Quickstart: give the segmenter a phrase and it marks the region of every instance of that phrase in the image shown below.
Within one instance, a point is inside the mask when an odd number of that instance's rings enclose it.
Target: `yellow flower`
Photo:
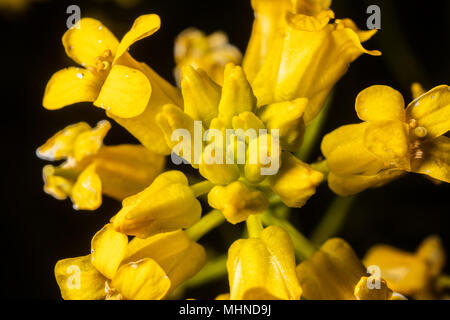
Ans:
[[[244,68],[252,85],[259,107],[271,103],[287,101],[302,97],[310,99],[304,115],[305,123],[309,123],[319,112],[329,92],[337,81],[344,75],[351,63],[364,53],[376,56],[382,54],[378,51],[368,51],[362,47],[361,43],[369,39],[376,31],[363,32],[357,29],[354,23],[350,19],[339,20],[329,23],[334,17],[334,13],[328,9],[330,1],[253,0],[252,4],[256,14],[252,35],[244,59]]]
[[[450,127],[450,87],[443,85],[435,88],[422,95],[408,105],[405,111],[403,97],[398,91],[386,86],[373,86],[362,91],[356,99],[356,112],[363,123],[344,126],[337,129],[324,137],[321,147],[323,153],[326,158],[330,173],[328,179],[330,188],[339,195],[351,195],[371,187],[378,187],[400,176],[405,172],[413,172],[423,174],[441,181],[450,182],[450,139],[445,136]]]
[[[153,153],[140,145],[103,146],[103,139],[111,127],[109,121],[100,121],[96,128],[91,128],[87,123],[82,122],[69,126],[55,134],[43,145],[37,149],[37,156],[43,159],[53,161],[65,160],[62,164],[56,167],[52,165],[46,165],[43,169],[44,191],[59,200],[63,200],[70,196],[75,209],[94,210],[100,206],[102,201],[102,193],[116,199],[121,200],[146,188],[163,169],[165,161],[164,157]]]
[[[269,187],[282,198],[285,203],[297,207],[303,206],[309,197],[315,193],[315,187],[322,181],[323,175],[298,159],[288,152],[281,153],[282,149],[289,151],[295,151],[302,141],[305,124],[303,119],[304,111],[308,104],[308,99],[303,98],[267,105],[257,110],[255,96],[242,68],[229,63],[225,68],[223,88],[213,82],[206,73],[188,66],[183,68],[183,77],[181,85],[184,102],[184,112],[174,105],[165,105],[156,118],[168,144],[179,155],[199,170],[200,174],[215,185],[227,185],[241,178],[259,187],[265,188]],[[191,140],[186,143],[191,151],[195,150],[194,137],[197,133],[201,138],[205,129],[215,129],[222,133],[223,140],[206,135],[208,143],[202,149],[201,163],[196,166],[194,152],[184,154],[184,150],[176,150],[178,142],[172,141],[172,133],[179,128],[184,128],[189,132]],[[245,159],[238,159],[238,153],[234,151],[232,162],[228,162],[229,152],[238,150],[240,143],[245,143]],[[276,139],[270,134],[273,129],[279,130],[279,148],[272,150],[272,146],[277,146]],[[228,142],[225,138],[227,129],[234,129],[235,135]],[[222,164],[209,160],[218,154],[222,154]],[[262,169],[275,168],[272,176],[262,174]],[[256,136],[245,135],[248,129],[254,129]],[[235,140],[239,130],[243,131],[240,142]],[[198,127],[198,133],[194,122],[198,120],[202,121],[202,126]],[[261,150],[269,159],[264,160],[260,155]],[[267,133],[260,133],[259,129],[268,129]],[[228,215],[229,220],[239,221],[232,217]],[[274,162],[278,155],[280,161]],[[251,161],[252,156],[256,157],[255,161]]]
[[[284,153],[282,156],[282,164],[279,173],[269,178],[269,183],[273,191],[280,197],[284,204],[290,207],[301,208],[312,195],[314,195],[316,188],[323,180],[323,174],[320,172],[313,169],[307,164],[298,159],[293,155],[289,153]]]
[[[189,239],[185,233],[180,230],[168,233],[163,233],[143,240],[135,238],[129,242],[127,236],[121,233],[114,231],[111,225],[107,225],[92,238],[90,255],[74,258],[65,259],[58,261],[55,267],[55,277],[60,288],[62,297],[67,300],[89,300],[112,299],[146,300],[163,299],[180,284],[198,272],[204,264],[205,254],[203,247]]]
[[[111,219],[114,229],[129,235],[133,235],[142,238],[146,238],[158,233],[172,231],[182,228],[186,228],[192,225],[200,219],[201,211],[201,207],[200,203],[196,198],[195,192],[190,187],[186,177],[181,171],[168,171],[159,175],[149,187],[137,194],[127,198],[123,201],[121,210]]]
[[[208,202],[210,206],[221,211],[227,220],[229,222],[233,224],[239,223],[244,221],[252,214],[261,214],[268,206],[268,201],[266,196],[263,192],[248,186],[240,181],[236,181],[226,186],[216,186],[208,193]]]
[[[386,285],[386,281],[378,277],[367,274],[364,266],[358,258],[352,248],[343,239],[335,238],[329,240],[323,244],[319,251],[315,252],[311,258],[299,264],[296,269],[298,278],[303,291],[303,297],[309,300],[382,300],[395,299],[399,298],[399,294],[393,294],[392,290]],[[376,281],[380,284],[377,286]]]
[[[436,298],[435,288],[433,288],[433,282],[440,273],[445,263],[445,251],[438,236],[431,236],[423,241],[415,253],[407,252],[388,245],[377,245],[371,248],[367,253],[364,259],[365,265],[377,265],[381,270],[381,275],[392,289],[402,294],[418,299],[427,299]]]
[[[299,300],[302,290],[295,275],[295,261],[293,244],[289,236],[286,231],[279,227],[272,226],[263,230],[258,238],[240,239],[233,243],[228,252],[228,257],[227,266],[229,278],[230,292],[230,300],[236,300],[282,299],[291,300]]]
[[[226,64],[230,62],[240,64],[242,56],[238,48],[230,44],[226,34],[222,32],[215,32],[207,36],[200,30],[193,28],[188,28],[179,34],[175,41],[174,51],[176,66],[174,73],[178,84],[181,85],[182,73],[181,69],[185,66],[189,66],[202,69],[219,85],[223,85],[223,73]]]
[[[97,20],[89,18],[82,18],[77,25],[67,31],[62,38],[63,45],[68,56],[85,68],[72,67],[64,69],[54,74],[47,84],[43,100],[44,107],[51,110],[59,109],[68,105],[80,102],[93,102],[95,106],[107,109],[107,115],[124,127],[140,141],[144,146],[153,151],[162,154],[169,154],[170,150],[166,144],[154,118],[165,103],[180,103],[178,91],[145,64],[135,61],[127,51],[132,44],[137,41],[151,35],[160,28],[160,19],[156,14],[142,15],[136,19],[130,31],[125,35],[120,43],[108,29]]]

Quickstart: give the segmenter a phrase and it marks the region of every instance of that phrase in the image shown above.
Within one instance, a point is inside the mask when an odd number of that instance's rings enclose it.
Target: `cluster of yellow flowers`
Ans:
[[[94,129],[84,122],[65,127],[37,150],[37,156],[47,160],[64,162],[58,166],[46,165],[43,170],[46,192],[58,199],[71,198],[75,209],[94,210],[101,206],[102,193],[122,201],[122,209],[92,238],[90,255],[57,261],[55,276],[64,299],[168,299],[193,276],[204,271],[208,265],[207,251],[197,241],[205,234],[225,221],[234,224],[246,221],[247,233],[229,247],[226,265],[229,281],[229,293],[221,295],[217,299],[395,299],[433,297],[434,284],[444,264],[445,254],[437,237],[426,239],[414,255],[386,246],[376,246],[361,262],[346,241],[338,238],[329,239],[318,248],[301,235],[289,222],[284,212],[290,208],[300,208],[315,194],[317,186],[325,180],[336,194],[347,196],[371,187],[378,187],[408,172],[421,173],[439,181],[450,182],[450,139],[445,135],[450,127],[450,87],[441,85],[424,94],[416,84],[413,91],[419,96],[405,109],[402,95],[390,87],[374,86],[361,92],[356,99],[356,111],[363,123],[340,127],[324,137],[321,146],[325,161],[308,165],[296,156],[306,131],[310,129],[336,82],[345,74],[351,63],[363,54],[378,56],[380,51],[367,51],[361,44],[373,36],[377,30],[362,31],[349,19],[335,19],[330,0],[252,0],[255,17],[251,37],[245,55],[229,43],[225,34],[218,32],[208,36],[198,30],[189,29],[180,34],[175,43],[175,75],[178,87],[173,86],[146,64],[135,61],[127,50],[132,44],[153,34],[160,28],[160,18],[154,14],[139,16],[120,42],[100,21],[85,17],[61,39],[66,52],[80,67],[70,67],[55,73],[47,84],[43,104],[46,109],[54,110],[79,102],[90,102],[106,111],[106,115],[129,131],[142,145],[103,146],[103,139],[112,125],[102,120]],[[182,128],[194,134],[194,121],[202,121],[202,130],[279,129],[279,150],[265,150],[268,154],[277,153],[280,159],[279,171],[271,176],[262,175],[260,169],[271,165],[261,159],[254,163],[196,161],[193,155],[180,155],[197,170],[204,180],[198,181],[178,170],[164,171],[165,159],[174,149],[173,131]],[[227,147],[228,141],[210,141],[200,152],[203,161],[212,156],[211,151]],[[244,140],[247,153],[260,140],[274,138],[269,133]],[[206,200],[213,211],[202,215],[201,199]],[[379,266],[381,274],[369,274],[365,266]]]

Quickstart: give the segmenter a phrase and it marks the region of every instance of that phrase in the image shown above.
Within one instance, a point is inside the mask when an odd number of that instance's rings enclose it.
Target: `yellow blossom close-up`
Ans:
[[[383,0],[374,3],[324,0],[140,1],[41,1],[0,1],[1,23],[16,30],[5,37],[5,81],[8,85],[3,110],[15,113],[5,120],[5,175],[5,238],[11,243],[5,254],[4,291],[8,297],[78,300],[179,300],[174,304],[143,304],[149,317],[164,308],[163,317],[169,318],[231,316],[277,316],[290,309],[301,317],[308,300],[353,300],[351,308],[361,300],[384,300],[383,304],[407,304],[403,300],[447,300],[450,296],[450,268],[446,260],[450,246],[448,198],[450,178],[450,88],[448,84],[448,1],[438,0],[426,6]],[[216,300],[210,307],[204,300]],[[290,301],[281,306],[276,300]],[[235,305],[234,300],[249,300]]]

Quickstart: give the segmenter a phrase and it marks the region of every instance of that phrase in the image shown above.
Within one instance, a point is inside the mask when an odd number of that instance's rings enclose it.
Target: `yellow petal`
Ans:
[[[105,51],[109,50],[114,57],[118,45],[118,41],[115,37],[100,21],[90,18],[82,18],[74,28],[67,30],[62,39],[63,44],[67,55],[80,65],[85,66],[96,66],[96,58],[103,55]]]
[[[376,85],[378,86],[372,86],[360,92],[356,99],[356,109],[359,119],[366,121],[381,121],[394,120],[405,121],[405,105],[403,97],[401,93],[387,86]]]
[[[431,90],[419,97],[408,105],[406,113],[408,121],[409,120],[413,119],[417,121],[417,126],[426,127],[429,138],[435,138],[443,135],[450,130],[450,87],[446,85],[441,85]]]
[[[338,28],[349,28],[353,30],[358,36],[361,42],[362,43],[367,41],[373,37],[377,32],[378,31],[377,29],[367,30],[360,30],[352,19],[336,19],[335,22]]]
[[[57,262],[55,266],[54,272],[56,280],[61,291],[62,298],[66,300],[99,300],[105,298],[106,294],[105,289],[105,283],[107,279],[91,264],[91,255],[81,257],[64,259]]]
[[[144,238],[162,232],[167,232],[188,227],[195,223],[200,217],[201,211],[201,207],[193,192],[189,187],[186,177],[180,171],[168,171],[158,176],[149,187],[136,195],[126,198],[123,202],[123,207],[113,219],[114,228],[118,231],[128,234]]]
[[[304,98],[299,98],[292,101],[289,101],[271,104],[260,108],[258,113],[261,119],[266,125],[268,129],[280,129],[280,141],[282,149],[293,152],[297,151],[301,144],[303,139],[303,135],[305,127],[303,116],[308,104],[308,99]]]
[[[300,284],[303,290],[303,295],[306,299],[317,300],[355,300],[354,291],[355,287],[366,271],[363,265],[359,260],[352,248],[344,240],[337,238],[333,238],[324,243],[319,251],[315,252],[311,258],[299,264],[296,270]]]
[[[234,242],[228,252],[228,257],[227,266],[229,278],[230,290],[230,300],[252,300],[267,299],[271,300],[275,299],[298,300],[302,292],[295,273],[295,262],[293,244],[286,231],[279,227],[268,227],[261,232],[260,238],[241,239]]]
[[[248,78],[251,82],[253,80],[263,64],[269,51],[272,47],[276,33],[280,27],[281,27],[285,24],[284,17],[287,11],[291,9],[291,0],[252,0],[251,3],[254,13],[255,19],[253,24],[251,36],[248,45],[243,62],[243,67]]]
[[[91,242],[91,262],[94,267],[106,277],[109,279],[113,278],[126,253],[128,241],[128,237],[124,234],[114,231],[111,225],[108,224],[95,234]]]
[[[418,173],[424,174],[434,178],[445,182],[450,183],[450,138],[445,136],[441,136],[425,143],[422,146],[423,154],[424,152],[423,159],[417,159],[413,160],[412,171]]]
[[[194,120],[180,108],[171,104],[169,104],[164,106],[161,112],[156,117],[156,121],[158,125],[163,133],[166,142],[173,152],[187,161],[192,164],[199,163],[194,158],[195,149],[194,142]],[[179,129],[187,130],[190,135],[186,137],[191,139],[188,141],[184,141],[185,137],[178,137],[178,139],[172,138],[172,134],[180,132]],[[190,150],[190,155],[184,149],[177,151],[179,150],[173,149],[180,143]]]
[[[59,167],[55,167],[51,165],[44,166],[42,171],[44,183],[44,191],[48,194],[59,200],[65,200],[72,192],[74,182],[73,177],[76,177],[77,173],[76,171],[69,168],[65,169],[60,166]]]
[[[94,161],[96,165],[96,171],[102,182],[102,193],[119,200],[126,198],[141,191],[150,185],[157,175],[161,173],[164,167],[165,161],[165,157],[154,153],[139,145],[120,145],[116,146],[103,146],[96,155]]]
[[[270,177],[270,185],[273,191],[280,196],[281,200],[289,207],[302,207],[306,202],[315,192],[317,187],[323,179],[323,174],[313,169],[308,164],[304,163],[291,154],[289,153],[284,153],[280,170],[276,175]]]
[[[246,154],[246,162],[244,168],[245,179],[253,183],[257,183],[262,182],[265,178],[274,176],[279,174],[280,168],[282,164],[281,157],[281,149],[279,146],[279,134],[275,135],[263,133],[261,134],[255,139],[250,140],[249,143]]]
[[[80,133],[77,137],[74,143],[73,150],[73,155],[76,161],[79,163],[84,159],[90,156],[97,154],[103,144],[103,140],[106,135],[109,131],[111,127],[109,121],[105,120],[98,122],[97,126],[91,130]]]
[[[79,122],[79,123],[67,126],[67,127],[57,133],[49,139],[48,139],[46,143],[37,149],[36,153],[39,158],[52,161],[61,160],[68,157],[72,155],[74,144],[76,139],[80,133],[85,132],[91,129],[91,128],[87,123],[83,122]]]
[[[380,187],[398,178],[406,172],[400,169],[391,169],[389,170],[384,170],[377,174],[373,175],[359,175],[355,174],[341,175],[330,172],[328,176],[328,184],[331,190],[337,194],[343,196],[347,196],[356,194],[360,192],[369,188],[375,188]]]
[[[397,120],[378,122],[369,123],[364,133],[364,144],[366,148],[380,160],[389,166],[389,165],[410,170],[410,159],[409,138],[408,127],[404,123]]]
[[[432,277],[438,276],[441,272],[445,264],[446,260],[446,256],[445,249],[439,236],[430,236],[424,239],[416,251],[416,256],[423,260],[427,264],[428,268],[429,275]]]
[[[381,277],[387,281],[388,285],[391,289],[404,295],[410,295],[421,290],[426,286],[429,276],[427,264],[422,260],[410,253],[385,245],[376,245],[369,250],[364,258],[364,264],[367,266],[374,265],[379,267],[381,271]]]
[[[95,210],[101,206],[102,200],[102,183],[99,176],[97,175],[96,170],[95,164],[91,164],[81,173],[76,182],[72,190],[71,197],[73,204],[74,210]]]
[[[72,104],[82,102],[92,102],[96,100],[104,80],[85,69],[71,67],[59,71],[53,74],[46,87],[43,100],[43,105],[46,109],[53,110],[59,109]]]
[[[253,188],[251,188],[239,181],[236,181],[226,186],[216,186],[208,193],[208,202],[210,206],[221,211],[229,223],[234,224],[245,221],[250,214],[257,214],[262,213],[268,207],[268,200],[264,193]]]
[[[204,265],[206,258],[205,250],[198,244],[194,242],[187,236],[185,232],[181,230],[171,232],[158,234],[145,239],[134,238],[129,245],[127,255],[124,261],[127,262],[136,261],[145,258],[150,258],[156,261],[165,271],[171,282],[171,286],[170,291],[173,291],[178,285],[198,272]]]
[[[155,97],[154,92],[152,93],[151,99],[149,104],[142,114],[133,118],[120,118],[111,113],[107,112],[108,117],[112,118],[118,123],[125,128],[135,137],[148,149],[160,155],[167,155],[171,153],[171,150],[168,146],[164,138],[164,135],[161,130],[156,121],[156,115],[161,111],[163,104],[156,106],[152,105],[152,101]]]
[[[146,258],[139,261],[131,262],[120,267],[111,283],[112,287],[119,291],[124,298],[131,300],[156,300],[164,298],[168,291],[171,284],[169,279],[164,271],[153,259]]]
[[[149,79],[139,70],[120,65],[114,65],[111,70],[101,90],[97,99],[94,103],[97,107],[103,108],[118,117],[125,118],[132,118],[137,116],[144,112],[151,96],[152,88]]]
[[[362,54],[380,55],[379,51],[368,51],[362,47],[359,37],[351,28],[338,28],[334,25],[328,23],[333,16],[332,11],[323,11],[316,17],[297,14],[287,13],[287,25],[284,32],[279,32],[263,65],[252,83],[253,90],[258,100],[258,106],[304,97],[309,99],[309,104],[305,112],[305,124],[309,123],[320,111],[329,92],[335,84],[346,72],[350,64]]]
[[[128,49],[131,45],[138,41],[151,35],[156,32],[160,28],[161,22],[159,16],[155,14],[147,14],[139,17],[134,21],[133,25],[129,31],[125,35],[118,46],[116,55],[114,61],[120,58]]]
[[[354,290],[354,294],[357,300],[390,300],[393,293],[391,289],[387,285],[386,281],[383,279],[377,279],[379,282],[379,288],[375,287],[376,288],[371,288],[368,286],[368,282],[375,281],[368,277],[361,277],[360,281],[359,281]]]
[[[328,167],[332,173],[341,175],[354,174],[373,175],[377,173],[385,167],[384,163],[376,158],[364,145],[364,134],[369,123],[361,123],[342,126],[328,134],[324,136],[321,145],[321,150],[327,161]]]
[[[249,83],[241,67],[230,63],[226,65],[224,73],[224,81],[221,98],[218,106],[219,118],[223,119],[225,123],[229,126],[233,117],[243,112],[251,112],[256,106],[256,100]]]
[[[181,84],[182,92],[184,100],[184,111],[195,120],[199,120],[204,121],[206,127],[209,127],[210,121],[217,116],[221,92],[219,86],[212,81],[204,71],[200,69],[196,70],[189,66],[185,66],[182,71],[183,76]]]

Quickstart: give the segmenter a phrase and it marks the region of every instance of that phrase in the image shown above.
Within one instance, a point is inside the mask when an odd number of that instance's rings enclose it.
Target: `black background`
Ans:
[[[66,7],[71,4],[79,4],[83,15],[99,19],[119,38],[129,29],[134,19],[143,13],[158,13],[162,20],[162,28],[158,33],[134,45],[131,50],[134,57],[149,64],[164,77],[173,81],[173,41],[177,34],[191,25],[210,33],[222,29],[229,35],[230,41],[244,51],[250,34],[253,18],[249,0],[195,1],[156,0],[144,1],[132,9],[123,9],[113,2],[95,1],[57,1],[35,2],[25,12],[18,14],[0,13],[1,51],[1,116],[2,142],[1,149],[2,165],[1,216],[2,238],[1,284],[2,296],[6,298],[59,299],[60,295],[53,274],[53,267],[58,259],[83,255],[89,253],[91,236],[103,226],[120,207],[119,203],[105,197],[101,208],[94,212],[74,212],[69,201],[58,201],[45,194],[42,189],[41,169],[45,162],[35,158],[35,149],[57,131],[69,124],[84,120],[93,125],[99,120],[105,118],[103,111],[83,103],[57,111],[47,111],[41,105],[45,85],[53,73],[62,68],[74,64],[65,54],[60,40],[66,29]],[[359,91],[373,84],[387,84],[401,91],[407,101],[411,98],[409,87],[411,82],[420,81],[427,89],[448,82],[450,67],[449,49],[450,13],[450,2],[445,0],[413,1],[375,1],[336,1],[333,7],[338,18],[351,17],[363,29],[367,18],[366,9],[369,4],[379,4],[382,11],[382,30],[364,47],[383,51],[383,58],[364,56],[354,62],[346,76],[338,83],[331,113],[324,132],[328,132],[344,124],[357,122],[353,101]],[[360,195],[339,235],[348,240],[361,257],[372,244],[384,242],[412,251],[426,235],[440,234],[448,250],[450,243],[449,185],[436,186],[421,176],[412,174],[383,188],[364,192]],[[304,208],[293,212],[293,220],[302,232],[309,234],[320,219],[333,196],[325,184]],[[231,228],[226,226],[203,238],[202,243],[217,243],[216,249],[224,253],[234,237],[240,234],[239,227]],[[211,298],[228,290],[226,279],[188,293],[192,298]],[[136,141],[123,129],[115,124],[105,140],[106,145]],[[317,148],[314,157],[320,156]]]

